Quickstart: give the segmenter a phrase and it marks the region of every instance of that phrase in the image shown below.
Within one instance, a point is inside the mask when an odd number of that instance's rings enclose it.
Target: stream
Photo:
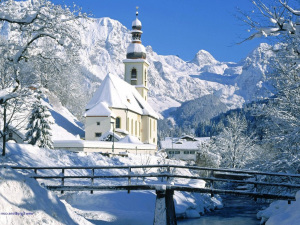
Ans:
[[[199,218],[195,219],[177,220],[178,225],[259,225],[261,221],[256,218],[257,212],[262,209],[269,205],[265,203],[257,203],[249,197],[227,196],[222,196],[224,208],[213,211],[214,212],[209,212]]]

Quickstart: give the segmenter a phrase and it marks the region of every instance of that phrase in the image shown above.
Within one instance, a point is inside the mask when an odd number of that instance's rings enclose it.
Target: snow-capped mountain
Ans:
[[[228,62],[219,62],[208,52],[201,49],[189,63],[173,55],[160,55],[153,50],[151,46],[146,46],[147,54],[147,59],[150,63],[148,76],[149,82],[149,102],[160,113],[171,107],[177,107],[183,102],[201,97],[205,95],[212,94],[217,97],[230,108],[241,107],[244,102],[253,100],[258,97],[262,97],[268,94],[264,80],[264,76],[268,69],[265,63],[269,60],[272,55],[269,50],[270,46],[266,44],[262,44],[251,53],[242,61],[238,63]],[[108,18],[102,18],[98,19],[88,20],[82,21],[85,28],[80,30],[81,37],[84,45],[81,53],[82,63],[82,70],[89,79],[92,88],[95,89],[95,84],[99,85],[107,73],[112,73],[123,77],[124,71],[124,67],[122,60],[126,58],[126,49],[131,41],[130,29],[128,29],[118,21]]]

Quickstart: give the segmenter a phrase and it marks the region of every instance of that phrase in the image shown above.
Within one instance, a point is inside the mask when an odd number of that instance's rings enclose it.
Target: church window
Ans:
[[[101,137],[102,135],[102,133],[95,133],[95,137]]]
[[[147,71],[145,69],[144,82],[145,87],[147,87]]]
[[[139,137],[141,134],[141,122],[139,122]]]
[[[122,118],[118,117],[116,119],[116,128],[121,128],[121,119]]]
[[[129,118],[127,118],[126,129],[129,133]]]
[[[131,85],[137,85],[137,71],[134,67],[131,71]]]
[[[97,126],[100,126],[100,122],[97,122]]]
[[[150,138],[152,135],[152,123],[151,119],[149,120],[150,126]]]
[[[131,79],[137,79],[137,71],[134,67],[131,72]]]

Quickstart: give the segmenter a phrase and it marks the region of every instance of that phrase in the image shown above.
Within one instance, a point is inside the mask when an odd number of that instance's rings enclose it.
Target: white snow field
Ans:
[[[90,166],[94,165],[99,166],[163,164],[171,164],[184,165],[183,161],[167,160],[156,156],[142,155],[135,155],[131,154],[127,157],[106,157],[96,153],[77,153],[61,150],[48,150],[25,144],[7,143],[7,153],[5,157],[0,157],[1,168],[0,193],[0,212],[22,212],[33,213],[33,215],[15,216],[17,215],[0,215],[0,224],[88,224],[87,219],[98,224],[137,224],[141,225],[145,224],[153,224],[156,196],[154,191],[131,191],[129,195],[126,191],[95,191],[93,195],[88,192],[66,192],[63,194],[56,192],[59,197],[43,188],[33,179],[25,177],[8,168],[11,166]],[[222,207],[221,199],[215,198],[210,199],[210,195],[204,194],[196,194],[181,192],[175,192],[174,199],[177,216],[191,218],[198,217],[206,211]],[[203,181],[186,181],[178,179],[179,180],[172,180],[171,183],[183,185],[203,187],[206,183]],[[137,184],[149,183],[157,185],[162,185],[167,184],[155,179],[147,179],[144,181],[141,179],[132,179],[132,184]],[[99,181],[95,180],[95,185],[119,184],[121,182],[127,182],[127,180],[108,179]],[[96,174],[127,174],[128,170],[99,170]],[[77,175],[90,173],[89,171],[83,170],[66,170],[65,175]],[[90,185],[90,180],[84,181],[72,181],[66,180],[64,185],[85,184]],[[60,171],[45,171],[39,170],[37,174],[59,174]],[[192,175],[188,169],[175,172],[185,175]],[[141,169],[132,172],[140,174],[146,172]],[[38,180],[39,183],[51,184],[46,180]],[[19,171],[25,174],[32,174],[33,172]],[[155,172],[153,168],[150,172]],[[59,185],[61,181],[57,181]]]
[[[261,211],[257,214],[257,218],[261,219],[261,224],[265,223],[267,225],[299,225],[300,223],[300,191],[298,191],[296,195],[296,201],[294,202],[292,201],[289,205],[287,201],[279,200],[281,201],[275,201],[272,203],[270,205],[266,210]]]
[[[41,187],[34,179],[25,177],[9,168],[0,167],[0,224],[5,225],[30,224],[40,225],[45,224],[53,225],[60,224],[79,224],[88,225],[92,223],[75,213],[71,206],[67,203],[59,200],[59,198],[53,193]]]

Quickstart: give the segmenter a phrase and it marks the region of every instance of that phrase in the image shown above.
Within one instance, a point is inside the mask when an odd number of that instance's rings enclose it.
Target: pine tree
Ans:
[[[42,104],[40,95],[38,95],[37,100],[33,105],[28,125],[26,129],[27,130],[26,135],[26,139],[25,139],[29,144],[36,145],[42,148],[46,148],[53,149],[53,144],[51,136],[52,136],[51,129],[50,125],[53,124],[52,117],[47,107],[48,106],[46,106]]]

